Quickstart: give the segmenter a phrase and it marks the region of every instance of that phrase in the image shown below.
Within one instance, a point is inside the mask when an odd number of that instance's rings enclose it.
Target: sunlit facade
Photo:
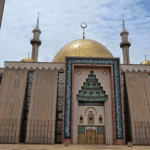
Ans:
[[[32,57],[24,58],[20,61],[8,61],[4,63],[4,67],[0,69],[0,143],[13,143],[52,144],[56,143],[75,144],[90,144],[123,145],[132,142],[136,145],[146,145],[150,144],[150,61],[146,60],[138,64],[130,64],[129,48],[131,44],[128,40],[128,33],[123,22],[123,29],[120,35],[122,39],[120,46],[122,48],[123,56],[123,64],[120,63],[120,58],[115,58],[108,49],[98,42],[90,39],[81,39],[73,41],[63,47],[55,56],[52,62],[38,62],[38,56],[39,46],[41,45],[40,36],[41,32],[39,26],[39,18],[38,18],[36,27],[33,31],[34,35],[31,41],[32,47]]]

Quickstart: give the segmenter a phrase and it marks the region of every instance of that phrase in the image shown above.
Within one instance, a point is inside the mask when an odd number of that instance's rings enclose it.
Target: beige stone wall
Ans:
[[[104,126],[105,122],[104,113],[104,106],[80,106],[78,108],[78,125],[88,125],[88,121],[87,118],[90,110],[91,111],[92,111],[95,117],[95,119],[94,117],[95,121],[94,125],[99,126]],[[80,124],[80,118],[81,114],[83,117],[83,122],[84,123]],[[101,123],[99,123],[99,118],[101,114],[103,122]],[[95,108],[97,110],[97,114],[95,111],[96,110],[94,110]],[[94,108],[93,110],[93,108],[90,108],[91,107],[95,107]],[[87,107],[88,108],[89,107],[89,108],[88,110]],[[87,110],[87,112],[86,110],[86,108]],[[85,114],[85,110],[86,112]]]
[[[4,142],[17,143],[19,142],[21,119],[21,115],[20,111],[23,111],[23,102],[25,98],[25,92],[27,81],[27,75],[29,70],[33,71],[35,72],[34,77],[32,92],[30,107],[29,112],[29,118],[27,129],[27,134],[26,143],[54,143],[55,135],[55,127],[56,109],[57,89],[57,85],[58,71],[65,71],[65,63],[32,63],[12,62],[5,62],[5,69],[2,83],[0,87],[2,89],[1,91],[0,100],[5,101],[4,105],[2,102],[1,109],[4,111],[0,111],[2,117],[3,115],[1,124],[6,126],[7,130],[2,126],[0,137],[1,138],[0,142]],[[19,110],[15,110],[20,114],[18,116],[16,112],[16,118],[13,116],[7,117],[3,117],[6,116],[10,113],[8,108],[14,108],[13,105],[19,106]],[[22,82],[20,79],[20,72],[26,73],[26,79],[24,82],[24,77],[22,74]],[[9,134],[8,130],[12,130],[13,133]],[[6,104],[6,112],[3,109]],[[1,73],[4,69],[0,69]],[[21,104],[17,104],[19,100]],[[7,129],[9,125],[11,129]],[[23,91],[24,90],[23,94],[19,91]],[[14,100],[14,104],[8,104],[13,103]],[[7,133],[5,136],[5,131]],[[8,126],[5,125],[8,124]],[[11,73],[6,73],[9,72]]]
[[[1,27],[2,19],[4,7],[5,0],[0,0],[0,29]]]
[[[2,81],[1,85],[0,96],[0,143],[19,143],[20,136],[21,118],[22,120],[23,105],[25,96],[27,77],[28,72],[27,70],[5,69],[4,72]]]
[[[78,102],[76,98],[76,96],[79,92],[80,89],[81,91],[81,86],[83,86],[83,83],[86,82],[86,79],[90,73],[90,71],[94,71],[94,73],[96,76],[96,77],[103,88],[104,91],[106,91],[106,95],[108,95],[108,100],[104,102],[105,125],[105,130],[106,144],[113,144],[113,136],[112,113],[111,88],[111,74],[109,69],[95,68],[94,67],[88,68],[80,68],[76,67],[74,70],[73,75],[72,96],[72,119],[73,117],[72,124],[72,130],[73,128],[72,135],[73,139],[72,139],[73,144],[77,144],[78,128]],[[104,77],[103,73],[105,70],[107,73],[106,77],[105,75]],[[77,72],[79,70],[81,71],[81,75],[78,75]]]
[[[34,75],[32,91],[31,97],[31,101],[30,105],[29,112],[27,127],[27,132],[26,143],[54,143],[55,137],[55,128],[56,110],[57,90],[58,73],[58,69],[55,68],[54,70],[48,69],[49,70],[41,69],[43,70],[36,69]]]
[[[0,74],[2,74],[4,70],[3,68],[0,68]]]
[[[133,144],[143,144],[145,145],[150,144],[150,102],[150,82],[148,78],[148,74],[145,70],[144,72],[138,71],[139,72],[131,71],[133,72],[126,71],[125,74],[126,83],[127,89],[128,103],[130,119],[130,131],[131,139],[133,142]]]

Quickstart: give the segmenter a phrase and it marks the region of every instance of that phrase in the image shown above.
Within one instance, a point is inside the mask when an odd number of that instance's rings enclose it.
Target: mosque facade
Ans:
[[[146,145],[150,144],[150,61],[146,60],[139,64],[130,64],[129,48],[131,44],[128,39],[129,34],[125,28],[124,21],[123,22],[123,28],[120,35],[122,40],[120,44],[123,54],[123,64],[120,63],[120,58],[114,57],[108,49],[98,42],[93,40],[83,38],[78,40],[73,41],[63,47],[55,56],[51,62],[38,62],[38,56],[39,46],[41,45],[40,36],[41,32],[39,26],[39,18],[37,24],[33,32],[33,39],[30,41],[32,45],[32,57],[25,58],[20,61],[5,61],[3,68],[0,68],[0,143],[10,143],[53,144],[57,143],[78,144],[95,144],[118,145],[123,145],[129,142],[133,142],[134,145]]]

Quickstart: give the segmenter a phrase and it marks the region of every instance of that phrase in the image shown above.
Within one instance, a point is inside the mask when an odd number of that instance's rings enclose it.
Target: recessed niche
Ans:
[[[102,116],[100,114],[99,120],[99,124],[102,124],[103,123]]]
[[[83,122],[83,118],[81,114],[79,120],[80,124],[84,123]]]

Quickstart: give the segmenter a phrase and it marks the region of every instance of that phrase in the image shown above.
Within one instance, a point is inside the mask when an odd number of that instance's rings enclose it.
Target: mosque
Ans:
[[[133,142],[134,145],[146,145],[150,144],[150,61],[146,60],[139,64],[130,64],[129,49],[131,45],[128,39],[129,32],[125,29],[124,20],[123,23],[123,28],[120,34],[122,41],[120,44],[123,54],[123,64],[120,63],[120,59],[113,56],[109,50],[97,41],[87,39],[86,40],[83,33],[83,39],[73,41],[63,47],[55,56],[51,62],[38,62],[38,56],[39,46],[41,45],[40,36],[41,32],[39,26],[39,18],[37,24],[33,32],[33,39],[31,40],[32,48],[32,57],[25,58],[20,61],[6,61],[3,68],[0,68],[0,143],[32,143],[53,144],[57,143],[80,144],[95,144],[118,145],[123,145],[129,142]],[[3,5],[4,0],[2,0],[0,6],[0,19],[2,16]]]

